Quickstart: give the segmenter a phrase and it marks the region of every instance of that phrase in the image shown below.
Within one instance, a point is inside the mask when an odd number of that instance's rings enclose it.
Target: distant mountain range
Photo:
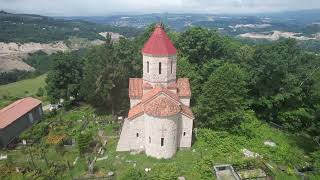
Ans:
[[[109,25],[103,24],[98,24],[91,22],[81,20],[68,20],[61,18],[56,18],[37,15],[29,14],[14,14],[0,11],[0,42],[19,42],[23,43],[30,42],[49,43],[55,41],[62,41],[68,39],[72,37],[85,38],[89,40],[104,39],[103,36],[99,35],[100,32],[116,32],[128,37],[132,37],[141,31],[132,27],[117,27]]]
[[[190,26],[197,25],[203,25],[207,27],[225,28],[231,26],[235,26],[238,24],[263,24],[267,23],[273,26],[278,27],[285,29],[295,26],[302,28],[306,26],[314,26],[313,22],[314,23],[320,23],[320,10],[305,10],[303,11],[292,11],[277,13],[264,13],[253,15],[245,15],[241,14],[237,15],[213,14],[171,14],[167,13],[159,14],[130,15],[101,16],[80,17],[64,17],[67,19],[73,19],[71,20],[79,19],[100,24],[107,24],[117,26],[127,26],[139,28],[143,28],[152,23],[159,22],[163,22],[171,28],[180,32]]]
[[[177,31],[183,31],[192,26],[199,26],[216,30],[223,34],[234,37],[239,38],[244,41],[250,43],[263,43],[277,40],[285,38],[293,38],[299,41],[303,46],[312,51],[320,51],[320,10],[305,10],[301,11],[292,11],[277,13],[264,13],[253,15],[245,15],[241,14],[237,15],[217,14],[172,14],[168,13],[158,14],[130,15],[124,15],[88,17],[64,17],[65,19],[72,20],[83,20],[100,24],[106,24],[119,27],[128,27],[143,28],[153,23],[157,23],[161,22],[167,25],[171,29]]]
[[[40,51],[50,54],[60,51],[69,51],[76,50],[104,43],[105,36],[107,32],[112,32],[113,38],[115,41],[120,36],[119,34],[129,37],[133,37],[142,31],[141,30],[133,27],[118,27],[102,24],[98,24],[81,20],[68,20],[61,18],[57,18],[28,14],[14,14],[0,11],[0,73],[4,71],[10,71],[15,69],[20,70],[31,71],[35,69],[23,61],[31,56],[30,55]]]

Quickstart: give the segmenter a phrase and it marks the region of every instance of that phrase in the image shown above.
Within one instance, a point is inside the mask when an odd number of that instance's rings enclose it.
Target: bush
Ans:
[[[119,179],[122,180],[144,180],[146,179],[146,175],[143,170],[135,168],[130,168],[128,169],[121,175]]]
[[[73,104],[73,101],[69,100],[65,100],[67,101],[64,101],[62,107],[63,105],[63,108],[67,111],[71,109]]]
[[[36,96],[41,97],[44,95],[44,88],[40,87],[41,88],[38,88],[36,95]]]
[[[92,135],[89,133],[79,133],[77,137],[77,146],[80,154],[83,154],[88,150],[90,142],[92,139]]]
[[[172,164],[156,164],[158,165],[154,166],[148,175],[148,179],[166,180],[177,179],[179,176],[179,171],[176,165]]]

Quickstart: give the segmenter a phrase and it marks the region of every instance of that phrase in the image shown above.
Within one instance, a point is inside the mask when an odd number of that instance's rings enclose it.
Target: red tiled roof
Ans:
[[[132,119],[144,113],[143,107],[142,103],[140,103],[136,105],[129,110],[128,117],[130,119]]]
[[[142,85],[143,80],[140,78],[129,78],[129,97],[132,98],[141,98],[143,94]]]
[[[173,101],[173,100],[166,96],[159,96],[157,97],[151,101],[147,102],[149,103],[144,104],[144,112],[149,115],[159,117],[168,117],[176,114],[180,112],[181,110],[180,105]]]
[[[181,97],[191,97],[191,92],[190,88],[189,79],[187,78],[179,78],[177,81],[178,95]]]
[[[28,98],[24,98],[17,101],[0,110],[0,129],[7,127],[9,125],[25,114],[30,111],[34,108],[41,104],[41,101],[38,100],[31,97],[26,97]]]
[[[176,101],[179,102],[179,98],[178,95],[172,92],[166,88],[159,86],[157,86],[145,94],[143,95],[142,99],[142,103],[144,103],[148,101],[153,99],[155,97],[161,93],[164,93],[165,94]]]
[[[169,89],[176,89],[177,87],[177,83],[175,82],[170,82],[167,87]]]
[[[191,118],[192,119],[194,119],[194,116],[191,109],[190,108],[190,107],[183,105],[181,105],[181,113]]]
[[[143,89],[152,89],[153,87],[150,83],[146,82],[144,83],[143,84]]]
[[[173,55],[177,54],[176,48],[174,46],[169,38],[166,33],[160,25],[157,25],[154,31],[147,42],[145,44],[143,50],[142,48],[142,53],[146,54],[155,55],[165,56],[168,55]]]

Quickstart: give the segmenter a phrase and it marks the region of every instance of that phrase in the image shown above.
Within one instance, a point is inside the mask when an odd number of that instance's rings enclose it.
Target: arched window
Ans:
[[[159,62],[159,74],[161,74],[161,62]]]
[[[149,61],[147,61],[147,73],[149,73]]]
[[[151,143],[151,137],[149,135],[149,143]]]
[[[173,61],[171,61],[171,75],[173,72]]]
[[[164,138],[161,138],[161,147],[164,146]]]

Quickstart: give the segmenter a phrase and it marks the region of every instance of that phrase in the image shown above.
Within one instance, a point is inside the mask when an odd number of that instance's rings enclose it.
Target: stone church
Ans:
[[[176,78],[177,57],[177,53],[176,49],[162,27],[163,26],[157,25],[149,40],[145,44],[142,50],[143,60],[143,78],[129,78],[129,85],[130,109],[127,117],[124,121],[119,141],[117,147],[117,151],[134,151],[145,152],[146,155],[157,158],[170,158],[175,155],[178,148],[187,148],[191,147],[194,116],[190,108],[190,104],[191,92],[188,78]]]

